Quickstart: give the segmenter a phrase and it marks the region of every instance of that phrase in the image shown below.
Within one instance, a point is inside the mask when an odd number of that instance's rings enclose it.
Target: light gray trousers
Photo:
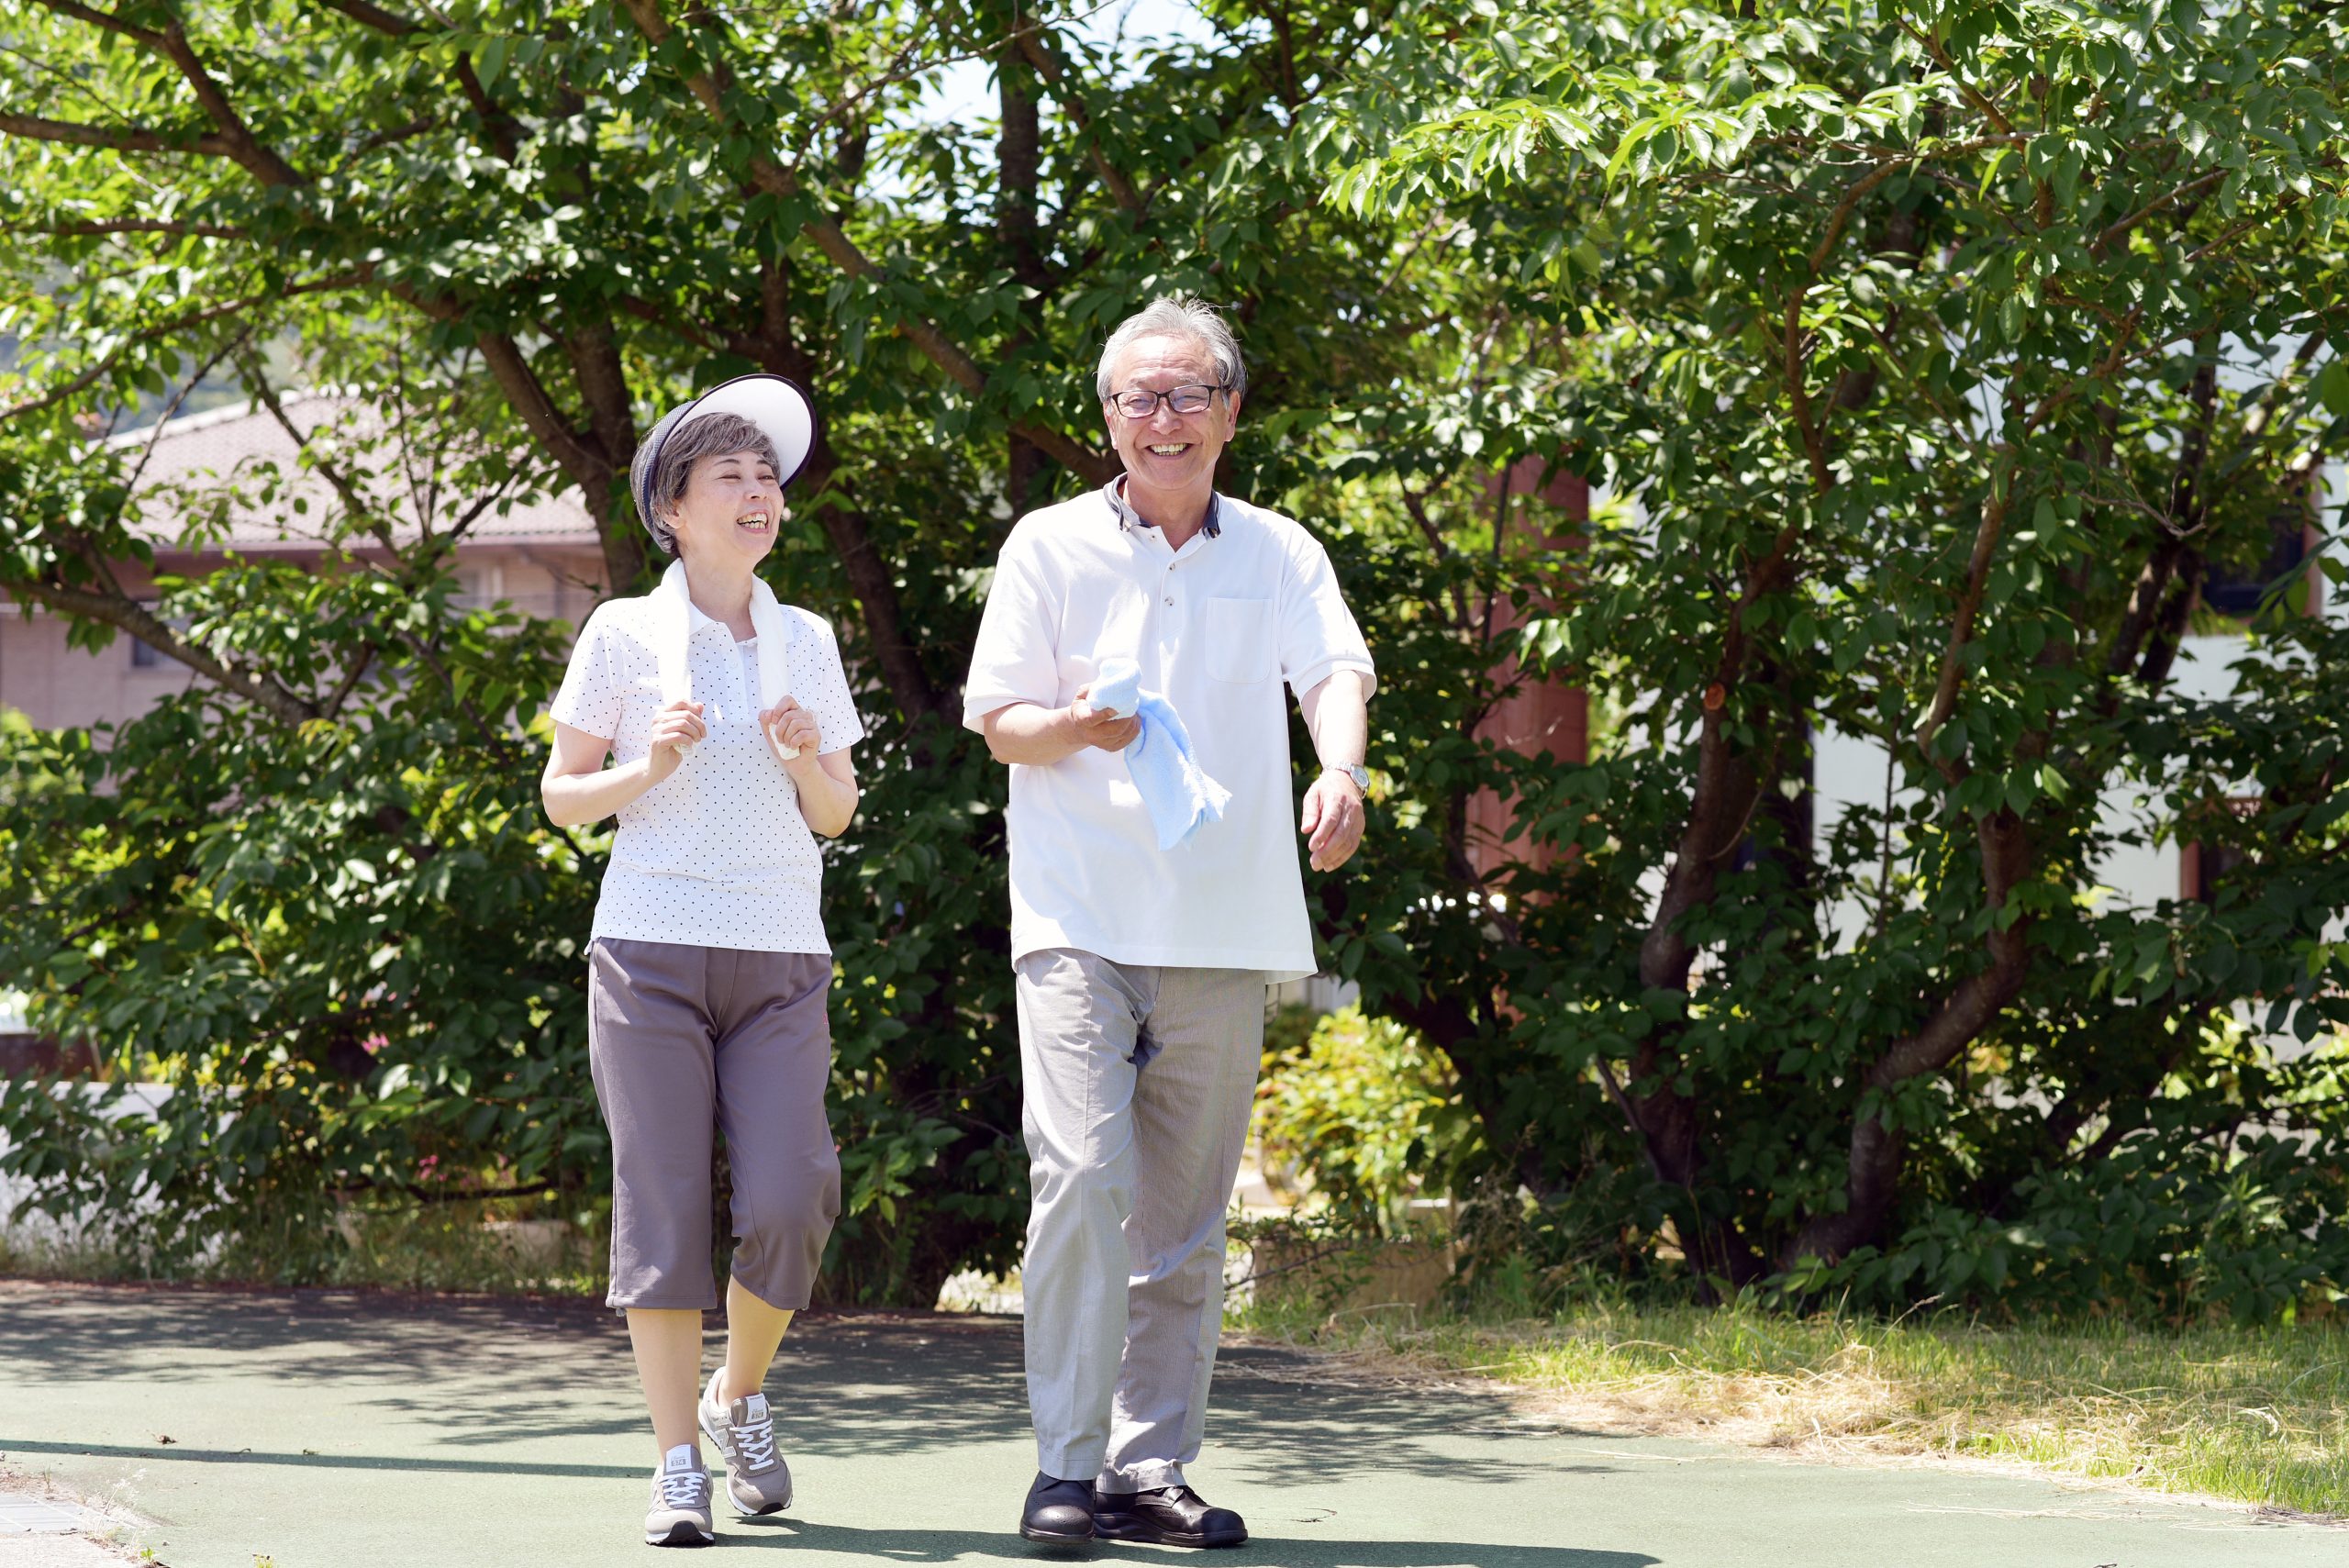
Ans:
[[[1262,972],[1126,965],[1071,949],[1031,952],[1016,965],[1024,1090],[1024,1130],[1031,1162],[1032,1204],[1022,1277],[1027,1375],[1041,1470],[1057,1479],[1095,1479],[1104,1492],[1124,1493],[1183,1484],[1182,1466],[1198,1457],[1221,1318],[1226,1208],[1242,1152],[1262,1048],[1265,987]]]

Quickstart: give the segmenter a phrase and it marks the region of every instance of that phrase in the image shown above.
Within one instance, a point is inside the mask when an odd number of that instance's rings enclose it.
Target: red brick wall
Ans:
[[[1564,763],[1587,760],[1587,702],[1584,691],[1556,681],[1528,682],[1497,706],[1477,729],[1477,735],[1528,755],[1548,754]],[[1588,519],[1587,483],[1564,474],[1542,484],[1542,462],[1527,458],[1490,483],[1487,493],[1498,503],[1501,484],[1507,483],[1510,498],[1503,550],[1531,550],[1561,553],[1581,548],[1581,538],[1572,528]],[[1524,846],[1502,846],[1515,801],[1484,791],[1471,800],[1467,812],[1471,861],[1480,872],[1501,861],[1524,857]],[[1493,621],[1497,631],[1521,622],[1514,606],[1504,601],[1496,604]],[[1500,674],[1514,673],[1513,658],[1497,667]],[[1532,857],[1536,866],[1548,863],[1545,851]]]

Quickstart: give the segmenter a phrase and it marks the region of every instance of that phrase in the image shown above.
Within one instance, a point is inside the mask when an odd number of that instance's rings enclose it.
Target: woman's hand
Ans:
[[[646,766],[648,783],[656,785],[675,772],[685,748],[707,737],[707,726],[702,718],[703,704],[680,700],[667,705],[658,712],[652,724]]]
[[[779,760],[788,764],[797,761],[813,759],[820,743],[820,730],[814,717],[793,698],[785,695],[773,707],[760,714],[760,723]]]

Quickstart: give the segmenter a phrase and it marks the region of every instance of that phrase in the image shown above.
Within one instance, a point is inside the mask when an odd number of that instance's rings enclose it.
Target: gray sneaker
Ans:
[[[726,1465],[729,1497],[743,1517],[756,1517],[778,1512],[790,1505],[793,1489],[790,1471],[776,1449],[771,1408],[763,1394],[756,1392],[732,1401],[729,1407],[721,1408],[714,1400],[718,1375],[714,1373],[698,1404],[700,1428],[718,1451]]]
[[[687,1444],[670,1449],[651,1483],[651,1505],[645,1521],[646,1544],[660,1546],[703,1546],[713,1542],[712,1489],[709,1474],[696,1450]]]

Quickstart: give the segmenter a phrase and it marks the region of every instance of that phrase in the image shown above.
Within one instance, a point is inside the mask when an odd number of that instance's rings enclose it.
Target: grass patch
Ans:
[[[1401,1307],[1330,1316],[1307,1304],[1274,1302],[1239,1314],[1239,1324],[1277,1339],[1431,1373],[1495,1378],[1558,1402],[1582,1405],[1647,1430],[1702,1433],[1755,1444],[2021,1462],[2060,1475],[2112,1480],[2312,1515],[2349,1517],[2349,1332],[2329,1323],[2262,1329],[2219,1326],[2171,1329],[2115,1323],[1993,1327],[1945,1318],[1889,1322],[1832,1316],[1793,1318],[1759,1309],[1580,1304],[1535,1321]]]

